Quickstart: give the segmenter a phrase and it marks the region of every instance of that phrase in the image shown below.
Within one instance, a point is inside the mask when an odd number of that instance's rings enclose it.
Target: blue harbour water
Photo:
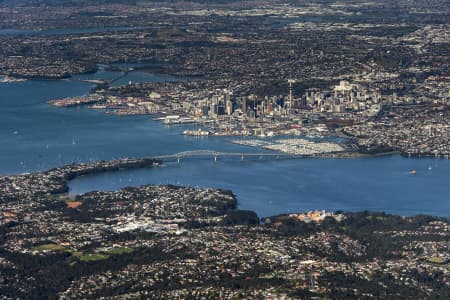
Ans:
[[[368,210],[381,211],[403,215],[426,214],[450,217],[450,161],[445,159],[411,159],[395,156],[374,158],[354,159],[309,159],[252,161],[199,159],[182,160],[180,164],[173,162],[158,168],[116,172],[78,178],[70,183],[71,193],[78,194],[93,190],[112,190],[131,185],[154,184],[174,184],[205,187],[219,187],[233,190],[237,196],[240,208],[254,210],[261,217],[275,214],[318,209],[352,211]],[[217,137],[199,138],[181,136],[184,127],[165,127],[162,123],[153,121],[150,116],[128,117],[118,117],[83,108],[57,108],[49,106],[46,101],[56,98],[88,94],[93,85],[78,79],[118,78],[124,74],[100,70],[97,74],[78,77],[74,79],[53,81],[38,80],[0,84],[0,175],[43,170],[73,162],[86,162],[124,157],[137,157],[170,154],[188,150],[207,149],[229,152],[253,152],[259,150],[229,143],[229,138]],[[119,80],[138,82],[157,80],[173,80],[174,78],[132,71]],[[410,169],[418,170],[416,175],[407,174]]]

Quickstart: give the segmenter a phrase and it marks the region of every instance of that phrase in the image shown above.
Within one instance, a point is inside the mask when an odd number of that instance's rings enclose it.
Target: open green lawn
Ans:
[[[90,254],[85,254],[78,257],[79,260],[84,262],[95,261],[104,260],[109,258],[109,255],[97,253],[94,253]]]
[[[129,254],[135,251],[134,250],[133,248],[123,247],[119,247],[121,248],[113,248],[107,251],[106,253],[113,255],[128,254]]]
[[[32,247],[31,250],[38,251],[63,251],[67,250],[66,248],[60,245],[56,244],[48,243],[50,244],[46,244],[35,246]]]
[[[130,254],[134,252],[134,248],[122,247],[116,247],[118,248],[113,248],[107,251],[104,251],[96,253],[84,253],[77,251],[70,251],[72,254],[77,260],[77,261],[86,262],[98,261],[107,259],[112,255]],[[72,266],[76,264],[76,261],[73,261],[69,264]]]
[[[432,263],[438,264],[442,264],[446,261],[442,258],[436,257],[431,257],[433,258],[429,258],[428,261]]]

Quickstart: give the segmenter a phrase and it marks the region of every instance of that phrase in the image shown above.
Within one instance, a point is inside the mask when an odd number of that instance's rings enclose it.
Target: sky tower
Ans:
[[[295,79],[288,79],[289,89],[289,97],[287,102],[286,105],[285,104],[287,110],[290,110],[292,107],[293,101],[292,92],[293,88],[293,84],[297,82],[296,81]]]

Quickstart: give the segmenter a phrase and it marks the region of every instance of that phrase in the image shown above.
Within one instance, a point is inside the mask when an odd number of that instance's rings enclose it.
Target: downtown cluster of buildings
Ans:
[[[290,116],[295,112],[308,111],[319,113],[365,112],[369,116],[378,114],[381,108],[382,98],[380,94],[363,87],[358,84],[352,84],[347,81],[341,81],[339,85],[334,86],[330,90],[310,89],[301,97],[293,97],[292,81],[289,81],[289,88],[284,95],[259,97],[258,95],[242,93],[239,82],[227,81],[233,88],[216,88],[226,84],[214,81],[215,89],[200,89],[205,85],[200,83],[188,84],[182,83],[178,84],[174,83],[168,85],[139,85],[141,97],[120,97],[114,96],[114,89],[106,94],[107,101],[105,105],[96,106],[96,108],[110,108],[118,114],[146,114],[165,113],[169,114],[180,113],[185,114],[193,118],[205,118],[216,119],[229,117],[256,118]],[[145,90],[154,89],[145,96]],[[72,103],[68,98],[68,106]]]
[[[248,95],[238,82],[226,80],[204,81],[134,84],[110,89],[89,96],[54,100],[49,102],[56,106],[70,106],[96,103],[91,108],[105,110],[109,113],[120,115],[132,115],[151,114],[168,125],[183,124],[199,124],[205,126],[211,134],[220,135],[252,135],[256,136],[292,134],[302,128],[312,133],[316,130],[317,126],[303,126],[314,124],[323,115],[330,119],[336,116],[347,114],[343,123],[351,121],[351,114],[355,114],[359,118],[366,118],[378,114],[381,108],[382,102],[380,94],[370,91],[358,84],[354,84],[344,81],[330,90],[323,90],[315,89],[309,90],[301,97],[293,97],[293,89],[291,85],[284,95],[259,97],[255,94]]]
[[[407,155],[448,157],[450,151],[449,140],[447,95],[425,99],[416,98],[413,103],[409,97],[396,95],[383,96],[375,90],[368,90],[358,77],[357,83],[343,81],[329,89],[309,89],[300,97],[293,96],[293,87],[288,85],[285,95],[259,97],[255,94],[249,94],[238,82],[231,80],[148,83],[134,84],[97,91],[97,93],[83,98],[71,98],[52,101],[52,105],[69,106],[95,102],[93,109],[104,109],[108,113],[124,115],[150,114],[168,125],[193,124],[199,127],[195,130],[185,130],[186,135],[256,136],[254,137],[303,135],[310,136],[345,136],[354,138],[354,143],[332,152],[360,152],[366,154],[376,154],[382,152],[398,152]],[[430,91],[436,96],[437,91],[445,91],[448,86],[445,81],[432,78],[426,81]],[[292,141],[275,150],[296,154],[298,152],[288,150]]]

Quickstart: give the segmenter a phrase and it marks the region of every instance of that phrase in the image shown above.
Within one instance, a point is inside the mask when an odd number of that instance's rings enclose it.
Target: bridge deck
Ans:
[[[231,152],[221,152],[209,150],[196,150],[192,151],[186,151],[168,155],[156,156],[152,158],[164,160],[167,159],[177,159],[193,157],[215,157],[213,158],[222,157],[239,157],[243,158],[254,157],[266,157],[282,158],[280,157],[287,158],[299,158],[303,156],[301,155],[290,154],[284,153],[253,153],[249,152],[245,153]]]

